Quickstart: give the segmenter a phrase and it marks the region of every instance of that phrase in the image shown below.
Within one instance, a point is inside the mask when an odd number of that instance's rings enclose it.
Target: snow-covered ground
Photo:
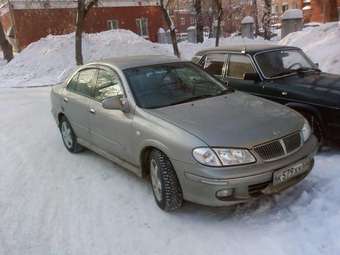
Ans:
[[[186,203],[182,209],[175,213],[168,214],[158,209],[154,201],[149,183],[135,176],[92,152],[87,151],[77,155],[68,153],[63,144],[54,121],[50,113],[49,88],[29,88],[24,89],[0,89],[0,108],[1,112],[0,131],[0,254],[13,255],[80,254],[84,255],[103,254],[127,255],[178,254],[210,254],[295,255],[299,254],[318,255],[322,254],[333,255],[339,254],[340,248],[339,236],[340,232],[340,157],[338,152],[331,151],[317,155],[315,168],[309,176],[297,186],[277,196],[264,198],[246,205],[229,208],[210,208]]]
[[[340,152],[333,150],[321,153],[316,158],[315,169],[303,182],[280,195],[264,198],[245,205],[228,208],[209,208],[188,203],[178,212],[170,214],[162,212],[155,204],[149,183],[89,151],[76,155],[68,153],[63,145],[58,131],[50,112],[49,87],[16,89],[7,87],[39,86],[57,82],[75,67],[73,54],[74,44],[73,34],[61,36],[50,36],[32,44],[7,64],[0,59],[0,219],[0,255],[90,254],[137,254],[243,254],[262,255],[321,254],[334,255],[339,254],[340,216]],[[110,31],[84,36],[84,56],[86,61],[116,56],[140,54],[172,54],[171,46],[151,43],[128,31]],[[301,46],[323,70],[340,73],[340,40],[339,27],[334,23],[306,30],[287,37],[279,43]],[[208,40],[201,44],[180,43],[183,58],[189,59],[198,50],[215,45],[213,40]],[[249,43],[249,41],[232,38],[222,40],[222,44],[233,43]]]
[[[1,66],[0,71],[0,87],[16,87],[37,86],[54,84],[64,79],[67,74],[75,68],[74,47],[74,34],[70,34],[59,36],[49,36],[31,44],[14,58],[9,64]],[[84,57],[85,62],[112,57],[117,57],[129,55],[172,55],[172,45],[159,44],[148,41],[130,31],[124,30],[117,30],[115,31],[108,31],[96,34],[85,34],[83,39]],[[291,34],[278,43],[285,45],[295,45],[301,47],[314,61],[319,63],[322,70],[328,72],[336,73],[340,74],[340,27],[338,23],[329,23],[318,27],[312,28],[308,28],[303,31]],[[204,48],[213,47],[215,43],[215,39],[209,39],[201,44],[194,44],[186,42],[181,42],[179,46],[182,58],[190,60],[195,53]],[[268,43],[262,39],[251,40],[238,37],[221,38],[221,45],[236,43],[240,44],[259,43]]]

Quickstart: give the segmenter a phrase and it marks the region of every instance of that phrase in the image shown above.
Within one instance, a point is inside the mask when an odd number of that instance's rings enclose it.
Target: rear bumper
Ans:
[[[236,168],[240,176],[235,176],[235,169],[218,169],[210,168],[210,176],[207,176],[207,171],[206,167],[201,166],[202,169],[197,168],[197,165],[191,164],[187,164],[177,161],[173,162],[175,168],[178,174],[180,183],[182,187],[184,199],[196,203],[211,206],[225,206],[245,202],[261,195],[277,193],[286,189],[296,184],[308,175],[314,166],[314,158],[317,148],[317,140],[312,136],[299,151],[285,158],[269,163],[256,164],[251,167],[253,174],[249,173],[249,166]],[[277,171],[293,166],[296,164],[303,164],[303,171],[298,175],[290,179],[283,184],[273,186],[273,174]],[[217,196],[217,192],[222,190],[229,190],[232,195],[222,198]],[[231,176],[228,176],[228,170],[230,170]],[[246,176],[241,174],[247,172]]]

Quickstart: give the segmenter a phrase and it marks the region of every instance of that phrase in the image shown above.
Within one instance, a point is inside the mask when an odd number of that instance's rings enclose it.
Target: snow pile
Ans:
[[[241,24],[253,24],[254,22],[254,18],[250,16],[247,16],[243,18],[241,22]]]
[[[282,20],[295,19],[301,19],[303,18],[303,14],[302,10],[298,9],[290,9],[286,11],[285,11],[283,15],[282,16]]]
[[[48,36],[30,45],[15,57],[9,64],[4,64],[0,59],[0,87],[15,87],[38,86],[53,84],[60,82],[76,67],[74,53],[74,34],[57,36]],[[153,43],[141,37],[130,31],[124,30],[117,30],[113,31],[108,31],[95,34],[84,34],[83,39],[83,53],[85,63],[90,61],[99,60],[105,58],[126,56],[133,55],[173,55],[172,45]],[[292,33],[279,42],[281,45],[291,45],[300,47],[311,57],[314,62],[318,62],[323,71],[340,74],[340,29],[337,23],[329,23],[318,27],[309,27],[300,32]],[[190,60],[196,52],[206,48],[211,48],[215,46],[215,38],[207,39],[202,44],[196,44],[185,42],[178,43],[182,59]],[[266,41],[259,37],[254,40],[242,38],[239,35],[227,38],[221,38],[220,45],[243,44],[274,43]]]
[[[50,35],[38,41],[31,44],[20,53],[7,65],[0,69],[0,87],[19,87],[40,86],[54,84],[64,80],[67,75],[76,68],[74,52],[74,33],[65,35],[55,36]],[[84,34],[83,39],[83,50],[84,62],[93,61],[113,57],[117,57],[133,55],[173,55],[172,45],[153,43],[128,30],[115,30],[92,34]],[[214,47],[215,43],[215,39],[207,39],[203,44],[196,44],[185,42],[179,44],[182,59],[190,60],[195,53],[204,48]],[[246,44],[251,43],[257,43],[253,40],[237,38],[225,38],[221,40],[221,45],[233,43],[242,43]]]
[[[63,79],[69,72],[75,68],[74,43],[74,33],[65,35],[55,36],[50,35],[38,41],[31,44],[19,54],[7,65],[0,69],[0,77],[2,81],[0,87],[16,87],[53,84]],[[107,31],[95,34],[84,34],[83,39],[83,50],[84,62],[87,62],[115,56],[117,57],[130,55],[159,54],[172,54],[165,51],[156,44],[146,40],[130,31],[124,30],[118,30],[114,31]]]
[[[310,27],[298,32],[292,33],[290,34],[280,41],[280,44],[285,45],[296,46],[302,48],[306,53],[314,62],[318,63],[322,71],[333,73],[340,74],[340,26],[338,22],[333,22],[324,24],[318,27]]]

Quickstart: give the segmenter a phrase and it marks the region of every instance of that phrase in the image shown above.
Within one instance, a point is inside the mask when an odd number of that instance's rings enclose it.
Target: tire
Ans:
[[[77,138],[72,128],[70,123],[65,116],[62,116],[59,125],[59,127],[63,142],[67,150],[72,153],[78,153],[84,150],[84,148],[77,142]]]
[[[325,142],[324,133],[321,122],[320,122],[319,118],[314,115],[307,112],[300,112],[307,120],[309,123],[311,127],[314,134],[317,138],[320,146],[324,145]]]
[[[150,180],[155,200],[160,209],[168,212],[173,211],[181,207],[183,203],[183,197],[182,190],[175,171],[170,161],[167,156],[163,153],[157,150],[153,150],[150,154],[149,160]]]

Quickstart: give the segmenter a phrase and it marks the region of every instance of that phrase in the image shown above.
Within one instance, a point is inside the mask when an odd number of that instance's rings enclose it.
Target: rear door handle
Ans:
[[[282,92],[283,97],[284,96],[287,96],[288,94],[288,93],[284,91],[285,92]]]
[[[90,113],[95,114],[96,113],[95,109],[91,108],[89,111]]]
[[[63,101],[67,103],[68,102],[68,98],[66,96],[65,98],[64,96]]]

